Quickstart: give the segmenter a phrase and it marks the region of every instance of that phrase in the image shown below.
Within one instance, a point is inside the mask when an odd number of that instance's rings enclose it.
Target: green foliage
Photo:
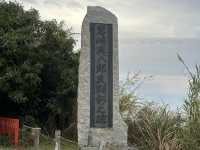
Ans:
[[[133,117],[137,107],[137,98],[134,93],[136,89],[136,85],[138,85],[141,78],[139,77],[139,73],[133,75],[132,74],[128,74],[126,80],[120,82],[120,96],[119,107],[121,115],[123,119],[126,123]]]
[[[8,135],[0,135],[0,145],[7,146],[11,144],[10,141],[10,139]]]
[[[49,21],[44,21],[40,20],[38,11],[34,9],[24,10],[22,6],[15,2],[10,2],[0,1],[0,97],[4,97],[4,101],[10,102],[19,108],[19,112],[16,112],[16,114],[24,116],[26,119],[25,115],[32,116],[37,124],[44,127],[49,132],[57,128],[63,129],[70,124],[69,120],[75,121],[73,114],[76,104],[77,87],[78,77],[78,60],[79,54],[73,52],[75,42],[71,35],[72,34],[70,29],[64,29],[64,22],[59,23],[55,20]],[[3,103],[2,98],[0,103]]]
[[[134,91],[130,91],[130,85],[134,87],[138,78],[127,78],[127,81],[123,82],[121,90],[120,108],[122,116],[125,120],[128,126],[128,138],[129,144],[134,145],[140,150],[199,150],[200,148],[200,85],[200,66],[196,65],[195,71],[196,72],[192,73],[181,57],[178,54],[178,59],[180,60],[187,70],[191,78],[190,78],[188,86],[188,95],[184,103],[182,113],[174,113],[168,110],[166,106],[161,106],[153,104],[145,103],[144,104],[138,103],[138,99],[135,95]],[[124,117],[124,112],[127,115],[125,115],[129,117]]]
[[[129,144],[136,146],[140,150],[177,150],[182,149],[178,137],[179,133],[181,129],[180,124],[181,121],[179,115],[176,114],[169,111],[166,106],[158,106],[152,103],[138,103],[138,98],[135,94],[135,90],[146,78],[140,78],[138,73],[132,76],[128,75],[128,78],[121,85],[120,108],[121,114],[123,118],[128,126],[128,140]]]
[[[120,83],[120,97],[119,106],[121,115],[124,121],[127,123],[134,118],[137,111],[138,111],[138,107],[140,104],[138,102],[138,98],[135,94],[135,92],[141,85],[145,80],[150,79],[153,77],[151,76],[141,77],[140,74],[140,72],[134,74],[128,73],[128,74],[125,80],[122,80]]]
[[[0,149],[3,150],[35,150],[34,143],[34,137],[30,128],[23,127],[20,131],[20,145],[18,146],[17,147],[11,144],[8,136],[7,135],[1,136],[0,137]],[[42,150],[51,150],[55,149],[55,139],[43,134],[40,135],[39,149]],[[78,150],[78,146],[76,142],[71,141],[67,139],[61,138],[61,145],[60,145],[62,150]]]
[[[34,139],[31,129],[21,128],[20,133],[20,139],[19,137],[20,141],[20,145],[23,145],[23,147],[32,147],[34,144]]]
[[[177,133],[179,129],[177,125],[177,116],[169,111],[168,111],[166,106],[156,106],[149,104],[142,106],[142,108],[138,111],[134,120],[130,123],[129,130],[129,135],[130,133],[129,139],[132,144],[136,145],[139,149],[144,150],[150,149],[151,150],[176,150],[180,149],[180,147],[178,143]]]
[[[190,71],[191,78],[189,81],[189,90],[187,99],[186,99],[184,104],[185,116],[185,120],[181,136],[180,137],[185,150],[189,150],[191,149],[196,150],[200,149],[200,108],[200,66],[196,66],[196,71],[193,75]]]
[[[40,79],[39,75],[41,72],[42,67],[42,63],[36,59],[37,50],[35,44],[38,40],[39,36],[35,32],[39,26],[39,19],[38,21],[39,16],[36,10],[33,9],[29,11],[24,11],[22,7],[18,4],[10,2],[9,4],[4,1],[0,3],[0,64],[0,90],[5,93],[7,93],[9,98],[13,101],[17,103],[24,103],[28,101],[35,96],[38,96],[37,92],[40,86],[41,79]]]

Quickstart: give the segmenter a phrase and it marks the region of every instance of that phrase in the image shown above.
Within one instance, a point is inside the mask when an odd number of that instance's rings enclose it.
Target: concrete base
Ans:
[[[81,147],[81,150],[136,150],[138,149],[127,147],[127,146],[113,145],[108,145],[101,147],[89,146]]]
[[[128,147],[127,146],[119,145],[114,145],[110,144],[112,145],[106,145],[103,150],[128,150]]]
[[[81,150],[99,150],[98,147],[92,147],[88,146],[86,147],[82,147]]]

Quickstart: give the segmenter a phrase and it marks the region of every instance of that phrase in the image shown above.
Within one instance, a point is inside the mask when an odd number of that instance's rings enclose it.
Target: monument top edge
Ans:
[[[105,14],[109,16],[111,16],[116,19],[117,19],[117,16],[110,11],[103,7],[99,6],[87,6],[87,15],[90,14],[95,14],[93,13],[98,14],[98,12],[104,13]],[[99,15],[101,15],[100,13]]]

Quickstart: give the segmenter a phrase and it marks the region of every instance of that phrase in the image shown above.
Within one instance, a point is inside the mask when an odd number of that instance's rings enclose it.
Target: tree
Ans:
[[[18,112],[13,112],[26,119],[25,115],[33,117],[37,125],[43,125],[48,131],[52,131],[53,128],[59,128],[63,129],[70,124],[69,120],[71,120],[69,116],[73,116],[72,114],[76,101],[78,76],[78,60],[79,54],[73,51],[75,41],[72,37],[71,29],[64,29],[64,22],[59,23],[55,20],[47,21],[43,21],[40,19],[38,11],[34,9],[24,10],[22,5],[15,2],[10,2],[0,1],[0,97],[5,100],[0,100],[0,105],[4,104],[3,101],[16,107]],[[5,111],[0,113],[6,115],[7,111]],[[47,125],[50,121],[52,125]],[[10,107],[10,105],[2,107]]]

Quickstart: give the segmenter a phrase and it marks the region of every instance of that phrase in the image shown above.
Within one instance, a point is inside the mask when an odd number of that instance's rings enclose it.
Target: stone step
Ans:
[[[139,150],[137,148],[133,147],[117,147],[119,148],[115,147],[111,147],[113,148],[105,148],[102,150]],[[86,146],[88,147],[83,147],[79,150],[99,150],[99,148],[98,147],[90,146]]]
[[[99,150],[98,147],[86,146],[88,147],[82,147],[81,150]]]

